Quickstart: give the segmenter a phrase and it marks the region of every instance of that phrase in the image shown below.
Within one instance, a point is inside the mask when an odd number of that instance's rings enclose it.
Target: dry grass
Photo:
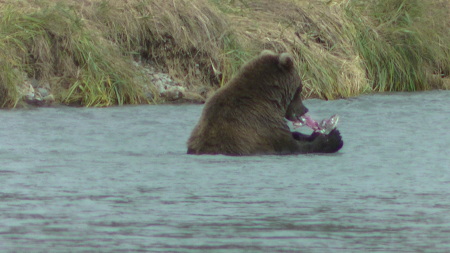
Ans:
[[[21,8],[10,5],[0,9],[1,21],[0,26],[2,40],[0,46],[3,52],[3,58],[7,69],[14,69],[24,73],[30,78],[48,82],[51,88],[57,95],[59,101],[69,104],[79,104],[87,106],[107,106],[116,104],[139,103],[143,100],[140,87],[133,78],[133,71],[129,63],[118,49],[107,40],[100,36],[100,31],[87,28],[86,23],[71,6],[39,1],[33,3],[42,5],[46,4],[47,8],[40,8],[26,5]],[[14,87],[20,87],[22,80],[17,76],[9,78],[10,84],[0,84],[12,92]],[[8,102],[2,106],[15,106],[19,99],[13,98],[14,103]]]
[[[372,91],[403,90],[419,90],[449,87],[447,80],[450,72],[450,22],[448,18],[449,0],[416,1],[398,0],[367,1],[357,0],[308,1],[304,0],[261,0],[257,1],[239,0],[230,1],[214,0],[135,0],[117,1],[95,0],[0,0],[0,107],[14,107],[22,101],[20,90],[25,77],[48,83],[58,102],[88,106],[102,106],[156,102],[163,101],[157,96],[149,97],[146,92],[156,93],[142,70],[134,65],[133,61],[150,62],[174,78],[184,83],[188,90],[204,96],[230,79],[242,63],[262,50],[289,51],[294,55],[304,81],[304,96],[331,99],[354,96]]]
[[[342,19],[344,14],[342,8],[336,5],[331,6],[315,3],[310,5],[309,1],[267,0],[244,4],[240,2],[236,3],[235,9],[241,8],[240,12],[231,13],[233,29],[241,44],[246,46],[247,50],[251,52],[257,52],[263,49],[269,49],[281,52],[286,51],[293,53],[296,58],[300,72],[303,76],[305,90],[304,94],[307,98],[313,96],[328,99],[353,96],[370,90],[365,75],[359,55],[352,45],[349,31],[355,28],[351,24],[345,23]]]
[[[375,91],[408,91],[425,90],[433,88],[445,88],[442,77],[448,76],[450,72],[450,25],[447,12],[450,8],[450,1],[417,1],[395,0],[367,1],[354,0],[352,7],[348,9],[349,18],[359,30],[354,37],[356,47],[363,58],[368,76]],[[357,16],[358,13],[366,14]],[[365,20],[360,16],[366,16]]]
[[[327,99],[352,96],[373,91],[383,91],[424,90],[434,88],[446,88],[442,76],[448,76],[450,64],[449,50],[450,37],[449,20],[444,18],[449,14],[441,11],[450,9],[450,0],[437,0],[428,2],[397,0],[369,1],[350,0],[330,1],[326,4],[322,1],[288,0],[265,1],[236,1],[227,9],[232,21],[232,26],[241,44],[247,46],[247,51],[255,52],[264,49],[272,49],[278,51],[290,51],[296,56],[300,71],[303,75],[307,98],[311,96]],[[442,23],[443,18],[448,23]],[[403,19],[403,23],[397,21]]]
[[[123,1],[77,1],[73,0],[59,1],[25,1],[17,2],[11,1],[0,2],[0,56],[5,63],[1,71],[2,80],[0,86],[5,99],[1,102],[3,107],[15,107],[20,100],[18,88],[23,80],[10,74],[12,69],[18,69],[29,77],[50,83],[52,91],[57,94],[57,101],[68,104],[79,104],[85,106],[107,106],[117,104],[131,104],[152,102],[145,98],[143,91],[150,81],[132,64],[133,60],[151,61],[174,78],[182,79],[188,88],[195,89],[201,86],[218,86],[222,79],[222,74],[218,71],[228,62],[223,51],[228,32],[226,22],[212,9],[210,4],[200,0],[195,2],[186,0],[168,1],[135,0]],[[162,100],[155,96],[155,102]]]
[[[123,2],[119,1],[99,2],[100,8],[96,8],[94,13],[85,13],[85,16],[101,29],[107,38],[120,46],[124,52],[128,52],[139,58],[152,61],[172,76],[183,80],[188,86],[210,83],[215,84],[219,82],[217,73],[213,69],[221,69],[221,55],[223,47],[223,39],[227,34],[227,25],[224,19],[205,1],[191,1],[187,0],[167,1],[154,1],[136,0]],[[105,23],[107,28],[102,27]]]

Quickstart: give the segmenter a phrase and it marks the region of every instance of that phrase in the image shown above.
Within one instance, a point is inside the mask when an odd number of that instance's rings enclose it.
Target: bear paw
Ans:
[[[343,145],[343,141],[339,131],[337,129],[333,129],[329,134],[323,134],[319,132],[313,132],[308,138],[311,143],[312,147],[310,152],[317,153],[332,153],[336,152],[341,149]]]

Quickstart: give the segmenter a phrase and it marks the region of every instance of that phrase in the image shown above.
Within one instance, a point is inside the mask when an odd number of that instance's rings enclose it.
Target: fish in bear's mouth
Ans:
[[[334,129],[335,129],[339,120],[339,116],[336,114],[332,116],[328,119],[324,119],[319,123],[313,119],[311,117],[308,113],[306,113],[294,121],[293,120],[293,125],[296,129],[303,126],[307,126],[313,130],[314,132],[318,132],[324,134],[328,134]]]

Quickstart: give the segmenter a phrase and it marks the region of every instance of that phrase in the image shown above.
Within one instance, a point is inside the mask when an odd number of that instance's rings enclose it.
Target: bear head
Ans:
[[[302,101],[301,94],[303,87],[300,76],[295,67],[295,63],[291,54],[287,53],[277,54],[269,50],[265,50],[257,57],[248,63],[242,68],[240,80],[246,80],[238,84],[242,86],[246,85],[253,89],[261,98],[275,103],[278,108],[282,109],[285,118],[291,121],[298,121],[308,110],[304,105]]]

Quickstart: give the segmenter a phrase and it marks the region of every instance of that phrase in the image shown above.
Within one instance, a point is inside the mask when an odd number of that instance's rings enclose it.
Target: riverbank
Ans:
[[[370,1],[355,0],[329,1],[283,0],[262,0],[255,3],[249,1],[187,0],[168,1],[156,0],[102,1],[98,0],[30,1],[0,0],[0,107],[9,108],[27,104],[40,105],[65,104],[79,106],[105,106],[131,104],[177,102],[202,102],[216,89],[227,82],[245,61],[264,49],[292,52],[304,81],[304,96],[325,99],[349,97],[372,92],[395,91],[414,91],[434,89],[450,89],[450,22],[448,18],[449,0],[416,1],[394,0]]]

